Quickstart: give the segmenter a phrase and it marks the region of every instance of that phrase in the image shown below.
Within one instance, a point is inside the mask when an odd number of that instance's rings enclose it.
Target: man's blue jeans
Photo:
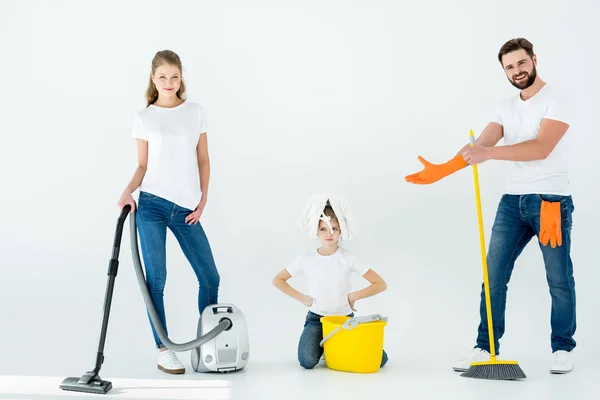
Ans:
[[[181,207],[165,199],[146,192],[141,192],[139,197],[136,218],[146,274],[146,279],[149,291],[163,327],[168,335],[163,297],[166,280],[166,243],[167,227],[171,230],[192,267],[199,283],[198,302],[200,315],[206,306],[217,303],[220,280],[209,243],[200,222],[194,225],[190,225],[185,222],[185,217],[193,211]],[[159,338],[154,327],[151,323],[153,333],[157,348],[164,347]]]
[[[320,321],[321,315],[309,311],[306,316],[304,328],[299,341],[298,348],[298,359],[300,364],[303,368],[310,369],[314,368],[318,363],[323,353],[323,349],[320,345],[321,340],[323,339],[322,324]],[[384,349],[382,356],[381,368],[388,362],[388,357]],[[354,317],[353,312],[347,316]]]
[[[536,237],[542,252],[551,299],[551,347],[553,352],[559,350],[571,351],[577,344],[573,338],[576,328],[576,300],[572,261],[570,256],[572,217],[574,208],[571,196],[528,194],[526,195],[503,195],[499,204],[492,230],[487,258],[496,354],[499,354],[499,341],[505,331],[505,312],[507,288],[516,259],[532,238]],[[539,241],[540,221],[540,209],[542,200],[553,202],[560,202],[562,235],[562,245],[552,248],[549,243],[544,247]],[[484,289],[482,284],[480,311],[481,320],[478,330],[477,347],[490,351],[488,324]]]

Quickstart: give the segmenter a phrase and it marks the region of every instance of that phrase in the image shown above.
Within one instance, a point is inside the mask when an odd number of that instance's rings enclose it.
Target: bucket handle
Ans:
[[[340,326],[339,326],[330,333],[318,344],[322,347],[325,342],[341,329],[351,330],[357,326],[361,324],[374,322],[378,321],[382,321],[387,322],[387,317],[383,317],[379,314],[374,314],[366,316],[358,317],[353,317],[348,319]]]

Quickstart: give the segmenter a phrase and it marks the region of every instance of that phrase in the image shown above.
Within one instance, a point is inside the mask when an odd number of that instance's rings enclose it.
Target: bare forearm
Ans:
[[[492,147],[496,145],[503,137],[503,128],[499,124],[495,123],[489,123],[480,135],[476,139],[474,144],[484,147]],[[458,151],[457,155],[463,153],[466,149],[470,147],[470,144],[466,144],[465,146]]]
[[[351,293],[351,297],[355,300],[358,300],[370,297],[375,295],[386,290],[387,286],[384,282],[377,282],[371,284],[367,287],[358,291]]]
[[[493,147],[489,149],[490,159],[510,161],[527,161],[540,160],[546,158],[549,153],[548,149],[537,139],[533,139],[512,145]]]
[[[141,184],[145,175],[147,169],[139,165],[136,169],[132,178],[128,185],[126,186],[125,191],[129,193],[133,193]]]
[[[307,297],[303,294],[292,287],[285,281],[281,279],[274,279],[273,282],[274,286],[276,287],[285,294],[298,301],[301,302]]]
[[[203,198],[206,198],[208,192],[210,176],[210,162],[208,158],[207,159],[201,160],[198,164],[200,180],[200,185]]]
[[[475,141],[474,145],[479,145],[483,147],[492,147],[496,145],[498,141],[494,138],[489,136],[479,136]],[[471,146],[469,142],[468,144],[464,145],[457,153],[456,155],[462,154],[465,150]]]

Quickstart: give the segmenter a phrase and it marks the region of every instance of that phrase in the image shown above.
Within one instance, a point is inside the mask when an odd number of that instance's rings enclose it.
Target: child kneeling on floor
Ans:
[[[309,370],[317,365],[323,354],[323,349],[320,345],[323,336],[320,318],[324,316],[339,315],[354,316],[354,305],[356,301],[378,294],[386,289],[386,283],[375,271],[356,261],[355,255],[338,245],[339,238],[349,240],[357,230],[348,204],[338,196],[316,195],[310,199],[298,221],[300,226],[312,237],[318,237],[322,246],[299,257],[275,276],[272,283],[284,293],[300,302],[309,308],[298,346],[298,359],[301,366]],[[301,275],[306,276],[308,281],[308,295],[302,294],[288,284],[286,280]],[[351,292],[351,276],[354,271],[366,279],[372,284],[361,290]],[[387,362],[387,355],[384,349],[381,364],[382,368]]]

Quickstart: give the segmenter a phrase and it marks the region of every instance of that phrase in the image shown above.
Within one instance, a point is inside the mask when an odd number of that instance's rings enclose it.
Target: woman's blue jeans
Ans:
[[[166,262],[166,243],[167,227],[174,234],[185,256],[191,265],[197,278],[199,286],[198,297],[198,308],[200,315],[205,307],[218,302],[218,292],[220,281],[220,277],[215,264],[209,243],[200,222],[194,225],[186,224],[185,219],[192,211],[158,196],[145,192],[140,192],[136,217],[142,253],[145,266],[147,285],[155,307],[165,331],[168,335],[163,295],[167,277]],[[164,347],[158,336],[154,327],[150,321],[157,349]]]

